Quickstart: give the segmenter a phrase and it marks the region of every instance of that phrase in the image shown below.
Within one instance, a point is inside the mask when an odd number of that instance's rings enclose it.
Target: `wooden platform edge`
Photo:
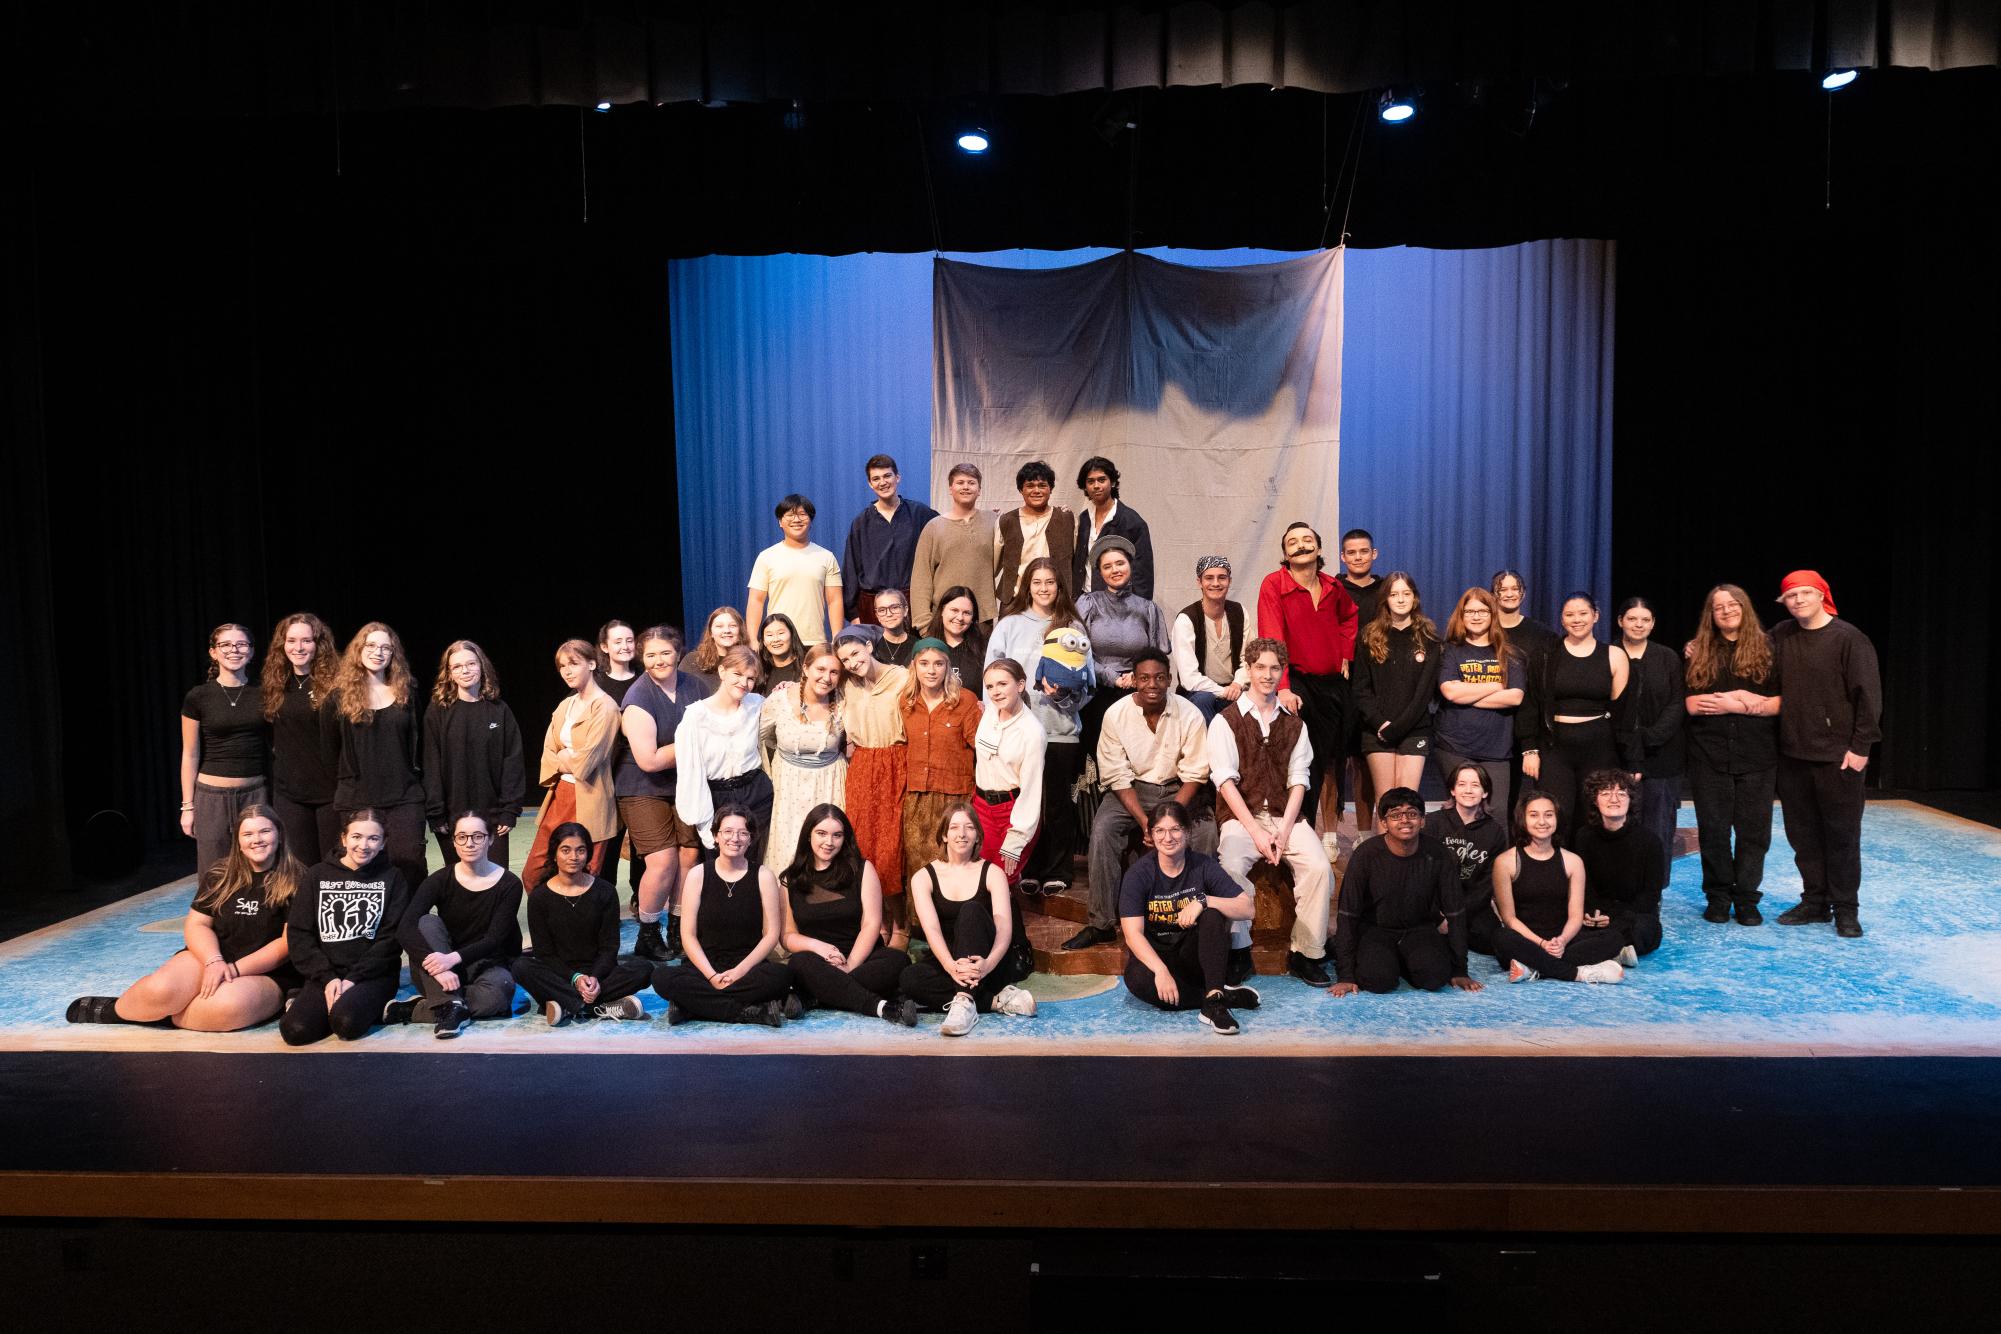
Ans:
[[[1340,1232],[1767,1234],[1846,1236],[2001,1236],[2001,1188],[1423,1184],[1056,1182],[909,1180],[669,1180],[536,1177],[443,1177],[149,1173],[0,1173],[0,1217],[223,1221],[464,1222],[535,1224],[885,1228],[1310,1230]]]

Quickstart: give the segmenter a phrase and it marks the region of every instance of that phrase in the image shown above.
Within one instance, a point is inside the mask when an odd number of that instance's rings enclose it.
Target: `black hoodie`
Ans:
[[[395,975],[401,961],[397,929],[411,894],[402,874],[382,852],[369,862],[353,870],[336,860],[314,864],[293,898],[288,916],[288,940],[291,959],[308,984],[320,986],[335,978],[355,982]]]

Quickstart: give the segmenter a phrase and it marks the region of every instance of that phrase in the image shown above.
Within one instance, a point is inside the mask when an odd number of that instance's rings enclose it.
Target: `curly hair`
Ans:
[[[1727,671],[1749,681],[1762,683],[1769,677],[1774,661],[1769,637],[1753,610],[1750,598],[1740,586],[1720,583],[1705,598],[1694,639],[1689,647],[1686,680],[1689,688],[1699,692],[1709,690]],[[1729,596],[1743,612],[1736,642],[1732,643],[1716,628],[1713,607],[1718,595]]]
[[[391,627],[379,621],[371,621],[360,628],[351,639],[343,653],[335,685],[339,698],[339,712],[350,724],[365,725],[372,723],[374,714],[370,701],[369,672],[362,662],[362,653],[369,635],[378,632],[386,634],[390,640],[390,660],[385,673],[385,682],[392,694],[395,704],[407,708],[410,704],[413,681],[402,642]]]
[[[461,651],[469,651],[476,657],[480,671],[479,700],[495,700],[500,698],[500,690],[496,674],[490,660],[477,643],[468,639],[459,639],[449,645],[441,656],[431,698],[439,706],[448,708],[457,701],[457,685],[451,678],[450,661],[453,655]]]
[[[314,652],[308,671],[308,700],[316,705],[333,691],[341,659],[333,644],[333,632],[317,615],[302,611],[281,619],[274,630],[262,670],[260,689],[264,716],[267,722],[276,720],[293,675],[293,669],[284,649],[286,635],[294,624],[305,624],[314,634]]]

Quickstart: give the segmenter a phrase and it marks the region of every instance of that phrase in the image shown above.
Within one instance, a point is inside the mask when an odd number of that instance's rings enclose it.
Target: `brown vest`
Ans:
[[[1288,798],[1288,773],[1290,756],[1299,739],[1302,725],[1298,715],[1281,710],[1274,719],[1268,737],[1261,734],[1259,723],[1254,713],[1244,711],[1237,703],[1226,706],[1218,716],[1225,719],[1236,743],[1239,757],[1239,775],[1236,781],[1246,806],[1255,814],[1263,809],[1282,815]]]
[[[1001,549],[998,561],[997,605],[1005,607],[1015,595],[1017,573],[1025,540],[1018,508],[1007,512],[1000,518]],[[1071,586],[1075,527],[1072,512],[1061,506],[1052,506],[1045,538],[1061,584],[1067,596],[1075,597],[1075,591]]]
[[[1226,620],[1230,639],[1232,671],[1243,662],[1245,614],[1242,604],[1232,600],[1226,602]],[[1206,671],[1208,644],[1208,622],[1199,598],[1180,613],[1189,619],[1194,632],[1195,652],[1198,669]],[[1231,682],[1226,678],[1218,684],[1228,686]]]

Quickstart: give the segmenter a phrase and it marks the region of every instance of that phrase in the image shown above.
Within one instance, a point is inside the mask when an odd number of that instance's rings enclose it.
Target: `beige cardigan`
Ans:
[[[571,747],[579,757],[575,769],[576,820],[585,826],[594,842],[609,840],[620,826],[614,792],[612,755],[620,730],[620,711],[609,695],[600,691],[583,711],[572,730]],[[573,696],[566,696],[553,711],[543,742],[539,782],[547,790],[542,807],[544,815],[562,773],[555,762],[563,747],[560,735]]]

